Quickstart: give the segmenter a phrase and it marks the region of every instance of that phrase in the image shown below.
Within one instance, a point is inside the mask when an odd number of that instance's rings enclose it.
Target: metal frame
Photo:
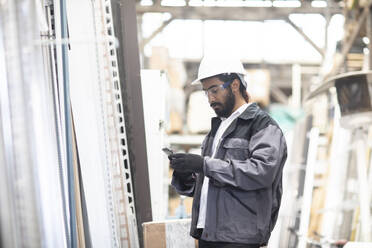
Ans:
[[[307,236],[310,219],[314,181],[315,168],[317,164],[317,160],[319,137],[319,130],[316,128],[312,128],[309,133],[309,146],[306,165],[306,171],[304,183],[304,189],[302,199],[302,203],[300,220],[299,233],[299,241],[298,248],[306,248],[307,246],[308,234]]]
[[[157,13],[171,13],[172,18],[179,19],[215,20],[228,20],[251,21],[257,21],[285,19],[291,14],[319,14],[324,15],[325,8],[313,8],[309,2],[301,1],[301,7],[208,7],[200,6],[202,7],[184,6],[165,6],[159,5],[147,6],[143,6],[138,3],[136,7],[136,11],[138,15],[141,15],[148,12]],[[342,8],[336,5],[332,5],[327,8],[331,15],[335,14],[342,13]]]
[[[55,132],[57,148],[58,164],[59,186],[61,190],[62,205],[64,216],[64,227],[66,242],[69,242],[69,227],[67,217],[68,219],[67,212],[68,214],[67,200],[66,175],[66,168],[65,147],[65,140],[62,133],[61,112],[61,104],[60,100],[63,92],[59,93],[59,89],[57,77],[58,65],[56,62],[56,56],[57,50],[55,44],[51,44],[43,47],[45,70],[48,72],[46,78],[51,84],[50,89],[52,94],[53,102],[54,118]],[[55,6],[51,1],[47,1],[44,6],[45,10],[46,21],[48,26],[48,32],[42,33],[42,40],[52,40],[56,38],[56,28],[55,21],[53,26],[53,21],[58,14],[53,11]]]
[[[154,38],[156,37],[156,35],[163,31],[165,27],[167,27],[174,19],[175,18],[170,18],[170,19],[166,21],[159,27],[148,37],[142,40],[140,44],[140,48],[143,52],[144,47]]]
[[[368,71],[358,71],[343,73],[329,78],[320,85],[314,90],[307,95],[305,99],[308,101],[317,96],[323,93],[329,89],[334,86],[335,80],[340,78],[350,76],[355,75],[372,74],[372,70]]]
[[[120,237],[119,244],[124,247],[138,247],[138,238],[136,218],[136,210],[134,202],[134,197],[130,157],[128,150],[127,134],[125,124],[125,119],[121,93],[120,75],[119,71],[115,40],[115,35],[113,22],[112,9],[110,0],[97,1],[97,11],[100,15],[97,21],[97,26],[100,26],[100,30],[107,39],[101,43],[101,55],[105,78],[103,78],[102,104],[106,105],[105,118],[108,128],[113,131],[106,134],[109,142],[111,162],[112,166],[111,171],[111,177],[113,188],[113,193],[116,200],[115,211],[117,215],[118,237]]]
[[[72,143],[72,121],[71,110],[70,95],[69,72],[68,48],[68,44],[61,44],[62,52],[62,72],[64,76],[63,81],[64,92],[63,97],[65,129],[66,148],[67,162],[67,171],[68,193],[69,212],[70,232],[70,247],[78,247],[77,239],[76,210],[75,191],[74,168],[73,158]],[[60,4],[61,32],[61,39],[68,39],[67,17],[66,8],[66,0],[60,0]]]
[[[143,106],[140,78],[140,70],[139,51],[137,37],[137,25],[135,7],[135,0],[111,0],[114,26],[114,30],[119,41],[119,48],[117,51],[118,57],[118,61],[121,66],[119,68],[121,93],[123,104],[123,110],[125,117],[125,124],[127,131],[127,143],[133,181],[134,197],[140,246],[143,246],[143,240],[142,223],[152,220],[151,200],[149,184],[148,165],[147,158],[145,132]]]
[[[320,55],[324,58],[325,55],[324,50],[317,46],[315,42],[308,36],[307,37],[306,33],[292,21],[288,18],[286,18],[287,23],[288,23],[308,42]]]

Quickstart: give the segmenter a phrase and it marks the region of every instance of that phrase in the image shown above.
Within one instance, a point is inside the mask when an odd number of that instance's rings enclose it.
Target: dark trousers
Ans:
[[[201,240],[199,240],[199,248],[260,248],[260,245],[256,244],[243,244],[235,243],[217,242],[213,242]]]

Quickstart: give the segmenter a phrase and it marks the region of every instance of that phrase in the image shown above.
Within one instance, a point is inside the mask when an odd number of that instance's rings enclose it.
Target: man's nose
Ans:
[[[209,103],[213,102],[214,99],[215,101],[215,96],[213,94],[209,93],[208,95],[208,99]]]

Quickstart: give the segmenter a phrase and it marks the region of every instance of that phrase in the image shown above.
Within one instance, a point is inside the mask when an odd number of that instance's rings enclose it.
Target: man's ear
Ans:
[[[231,88],[233,92],[239,92],[240,83],[239,79],[236,78],[231,84]]]

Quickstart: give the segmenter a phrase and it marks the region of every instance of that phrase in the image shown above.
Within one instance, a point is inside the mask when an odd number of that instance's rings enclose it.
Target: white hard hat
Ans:
[[[246,72],[240,60],[237,58],[226,56],[215,57],[211,56],[205,56],[202,60],[200,64],[198,74],[198,78],[191,83],[192,84],[196,84],[201,83],[201,80],[210,77],[221,74],[228,73],[234,73],[242,75],[246,75]],[[238,78],[242,78],[244,77],[240,77]]]

